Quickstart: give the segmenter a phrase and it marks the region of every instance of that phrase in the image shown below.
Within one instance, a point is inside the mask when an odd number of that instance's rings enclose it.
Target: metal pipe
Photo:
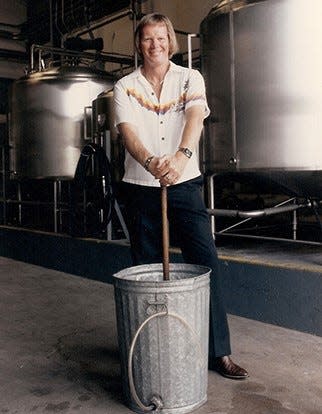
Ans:
[[[54,47],[54,37],[53,20],[53,7],[52,0],[50,0],[49,5],[49,10],[50,28],[50,46]],[[53,59],[53,54],[51,54],[51,59]]]
[[[61,206],[62,194],[62,181],[60,180],[58,180],[58,197],[57,206],[59,214],[59,227],[60,231],[61,231],[63,223],[62,210]]]
[[[70,0],[71,15],[74,25],[77,26],[77,25],[74,14],[74,5],[73,0]]]
[[[197,34],[188,34],[187,38],[188,46],[188,68],[191,69],[192,67],[192,38],[199,37],[199,35]]]
[[[284,238],[274,237],[262,236],[258,236],[241,234],[233,233],[235,234],[224,233],[218,232],[214,234],[227,237],[229,237],[246,238],[260,240],[276,241],[281,242],[296,243],[301,244],[316,245],[321,246],[322,244],[321,242],[317,242],[304,240],[296,240]]]
[[[126,238],[126,240],[128,240],[129,242],[130,238],[129,233],[124,219],[122,213],[118,204],[117,200],[115,200],[114,207],[119,220],[123,231]]]
[[[224,229],[219,232],[214,232],[214,235],[218,234],[223,235],[228,235],[226,232],[243,224],[251,220],[256,217],[263,217],[261,216],[276,214],[291,211],[295,211],[300,208],[308,207],[312,204],[308,201],[306,204],[295,204],[292,206],[286,206],[284,205],[292,201],[296,203],[296,198],[292,198],[283,202],[272,208],[261,210],[240,212],[236,210],[231,210],[217,209],[221,212],[224,212],[223,216],[232,217],[245,217],[249,214],[251,216],[244,220],[228,227]],[[289,240],[291,239],[276,238],[272,238],[264,236],[256,236],[260,239],[279,240]],[[231,236],[248,237],[255,237],[255,236],[243,235],[239,235],[235,233]],[[293,233],[293,241],[296,241],[296,233],[294,239],[294,231]],[[231,215],[237,212],[239,215]],[[255,215],[251,213],[257,213]]]
[[[249,221],[254,218],[256,218],[293,211],[293,239],[296,238],[297,226],[297,222],[296,211],[300,208],[308,207],[312,204],[308,201],[308,202],[304,204],[296,204],[296,197],[284,201],[275,206],[274,207],[260,210],[246,211],[235,210],[229,209],[215,209],[214,206],[214,179],[216,175],[215,173],[210,175],[207,180],[208,184],[209,202],[210,206],[207,210],[210,215],[212,229],[213,235],[218,234],[221,234]],[[240,222],[236,223],[222,230],[218,233],[215,230],[215,216],[228,217],[232,217],[245,218]],[[294,205],[290,206],[291,205],[286,206],[284,205],[289,203],[294,201]]]
[[[138,67],[138,53],[137,53],[134,40],[136,28],[137,26],[137,16],[136,12],[133,12],[133,45],[134,57],[134,61],[135,69],[139,68]],[[133,3],[132,1],[132,5],[134,5]]]
[[[38,71],[41,71],[42,67],[42,49],[39,49],[38,58]]]
[[[57,31],[60,35],[60,45],[62,45],[63,41],[63,34],[60,30],[59,26],[58,25],[58,1],[56,1],[55,14],[55,24]]]
[[[57,223],[57,183],[55,180],[53,184],[54,198],[54,207],[53,211],[54,215],[54,231],[56,234],[58,230]]]
[[[231,113],[232,121],[231,119],[232,125],[232,148],[233,156],[230,161],[234,165],[238,168],[237,146],[236,127],[236,95],[235,72],[235,53],[234,32],[234,28],[233,13],[232,10],[229,14],[229,27],[230,45],[230,49],[231,57],[230,55],[231,62],[230,67],[231,89]]]
[[[70,50],[59,48],[42,45],[32,44],[30,51],[30,70],[34,72],[34,54],[37,49],[40,53],[39,62],[39,72],[41,69],[41,52],[45,51],[50,52],[57,54],[66,56],[70,56],[81,57],[94,60],[97,59],[97,54],[88,52],[84,52],[80,53],[79,51]],[[112,53],[100,53],[100,57],[105,61],[120,63],[133,64],[133,57],[127,55],[123,55],[116,53],[110,54]]]
[[[9,199],[5,200],[4,197],[0,197],[0,201],[2,202],[6,201],[7,204],[17,204],[26,205],[45,206],[49,206],[51,207],[55,205],[55,203],[53,202],[49,202],[36,200],[30,201],[32,200],[19,200]],[[61,206],[68,206],[68,202],[59,202],[61,203],[57,203]]]
[[[69,33],[70,36],[76,33],[77,33],[78,36],[81,36],[88,33],[89,31],[97,29],[105,25],[113,22],[127,16],[128,15],[133,14],[133,10],[131,9],[126,9],[126,10],[117,14],[112,17],[108,17],[102,21],[96,24],[91,26],[90,28],[85,28],[87,29],[79,32],[76,30]]]
[[[293,233],[293,240],[296,240],[297,238],[297,229],[298,225],[297,220],[297,210],[294,210],[293,215],[292,227]],[[294,204],[296,203],[296,199],[293,200]]]
[[[208,177],[207,182],[208,195],[208,199],[210,204],[209,207],[210,209],[214,209],[215,205],[214,198],[215,200],[214,187],[214,181],[213,179],[215,175],[214,173],[212,176]],[[210,219],[211,223],[212,233],[215,234],[215,219],[214,215],[211,215]]]
[[[245,223],[253,219],[251,218],[246,218],[246,219],[241,221],[237,223],[235,223],[235,224],[225,228],[219,232],[220,234],[225,233]],[[216,232],[213,233],[216,234]]]
[[[22,205],[23,204],[19,203],[18,210],[18,221],[21,226],[22,224]],[[19,181],[17,187],[18,199],[21,203],[22,198],[21,189],[21,185]]]
[[[250,218],[255,218],[272,215],[287,212],[298,210],[300,208],[308,207],[309,203],[305,204],[300,204],[288,206],[284,206],[268,208],[260,210],[244,211],[228,209],[208,209],[208,213],[215,216],[229,217]]]
[[[64,0],[62,0],[61,6],[62,5],[61,13],[61,17],[62,23],[66,32],[68,33],[69,31],[68,27],[66,26],[64,17],[65,13],[65,7]]]
[[[32,44],[30,50],[30,70],[31,72],[34,71],[34,50],[36,46],[37,45]]]
[[[6,209],[7,205],[6,204],[6,178],[5,173],[6,175],[5,166],[5,148],[6,147],[2,146],[2,172],[1,170],[2,176],[2,184],[3,202],[3,224],[6,225],[7,218]]]

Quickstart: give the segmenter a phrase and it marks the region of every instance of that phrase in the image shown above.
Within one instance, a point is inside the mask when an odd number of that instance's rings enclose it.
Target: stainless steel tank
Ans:
[[[119,136],[117,129],[114,124],[115,117],[113,97],[113,89],[105,91],[98,95],[96,99],[92,103],[92,110],[93,134],[95,141],[103,147],[110,161],[112,174],[114,182],[120,182],[124,174],[124,146]]]
[[[113,89],[110,89],[99,94],[96,98],[92,103],[92,110],[93,130],[93,134],[98,137],[103,132],[108,131],[112,140],[117,140],[117,130],[114,124],[114,112],[113,93]]]
[[[322,23],[322,0],[285,0],[235,1],[221,1],[200,24],[201,41],[202,71],[205,77],[211,115],[206,123],[204,164],[207,171],[242,171],[268,172],[272,175],[281,175],[282,171],[289,177],[299,174],[305,177],[319,176],[322,166]]]
[[[89,116],[86,109],[100,93],[113,87],[114,81],[110,74],[89,67],[65,66],[34,73],[14,82],[11,93],[10,130],[10,157],[12,177],[23,178],[47,178],[58,177],[63,180],[73,177],[81,150],[91,136],[85,137],[86,128],[84,120]]]

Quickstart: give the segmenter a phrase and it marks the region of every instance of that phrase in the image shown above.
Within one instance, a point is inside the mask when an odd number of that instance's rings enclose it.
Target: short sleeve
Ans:
[[[114,85],[114,99],[115,121],[115,126],[121,123],[129,123],[136,124],[135,118],[130,100],[128,95],[126,91],[126,88],[121,79]]]
[[[186,103],[185,108],[187,109],[195,105],[200,105],[204,106],[205,113],[204,114],[204,119],[210,114],[210,110],[208,106],[206,95],[204,78],[198,70],[193,69],[189,71],[189,75],[185,85],[186,91]]]

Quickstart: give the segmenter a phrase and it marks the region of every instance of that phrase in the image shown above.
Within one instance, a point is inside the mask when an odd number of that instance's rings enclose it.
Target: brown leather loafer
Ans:
[[[209,362],[209,369],[214,370],[223,376],[227,378],[234,379],[239,379],[237,380],[245,379],[249,376],[248,372],[243,368],[234,363],[229,356],[225,356],[221,357],[218,357],[214,359],[210,364]]]

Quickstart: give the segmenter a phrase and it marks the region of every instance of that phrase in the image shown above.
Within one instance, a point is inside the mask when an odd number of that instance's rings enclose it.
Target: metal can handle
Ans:
[[[153,396],[151,400],[151,404],[148,406],[144,405],[138,396],[136,390],[134,382],[133,371],[133,355],[136,342],[141,332],[146,325],[153,319],[157,317],[165,316],[169,316],[174,318],[178,320],[191,332],[194,339],[199,349],[200,357],[199,361],[203,361],[203,354],[201,345],[197,334],[192,327],[188,324],[186,320],[179,315],[178,314],[165,311],[156,313],[150,316],[140,325],[135,334],[132,340],[129,351],[128,362],[128,376],[130,391],[132,396],[138,407],[144,411],[150,412],[148,411],[158,410],[162,409],[163,405],[162,398],[158,396]]]

